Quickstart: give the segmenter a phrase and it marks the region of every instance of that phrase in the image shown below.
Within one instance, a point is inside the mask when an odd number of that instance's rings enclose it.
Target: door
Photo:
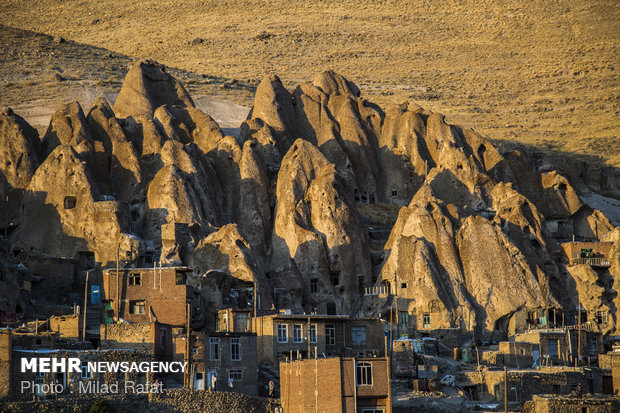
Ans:
[[[100,303],[100,286],[98,285],[93,285],[95,284],[91,285],[91,305],[99,305]]]
[[[202,372],[196,372],[195,375],[195,389],[198,390],[203,390],[205,389],[204,384],[204,373]]]
[[[214,378],[215,376],[215,384],[217,381],[217,371],[214,369],[213,369],[209,371],[207,375],[207,384],[212,390],[216,390],[216,388],[213,388]]]

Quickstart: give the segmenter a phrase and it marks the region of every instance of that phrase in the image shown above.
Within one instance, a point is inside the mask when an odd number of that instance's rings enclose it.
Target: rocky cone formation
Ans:
[[[85,115],[78,102],[65,105],[55,113],[41,142],[33,129],[8,109],[0,114],[1,195],[10,194],[19,222],[10,237],[14,249],[22,248],[29,253],[74,257],[92,251],[98,268],[113,264],[122,250],[122,265],[141,265],[145,254],[154,254],[162,265],[188,265],[195,270],[190,283],[200,290],[209,313],[224,305],[253,305],[254,287],[261,306],[378,317],[395,306],[394,296],[364,295],[375,287],[388,288],[399,297],[398,307],[419,321],[424,313],[434,315],[433,327],[457,327],[468,318],[480,337],[504,330],[512,313],[531,308],[573,308],[579,300],[593,308],[608,308],[614,320],[606,332],[614,331],[618,300],[610,279],[619,272],[617,231],[604,214],[585,205],[567,178],[552,169],[540,173],[527,150],[517,145],[496,147],[473,131],[445,123],[445,118],[407,102],[384,109],[362,98],[356,85],[330,70],[322,74],[289,92],[275,75],[268,76],[259,84],[250,117],[241,125],[239,137],[225,136],[213,118],[196,108],[183,86],[154,61],[140,61],[130,70],[113,108],[100,98]],[[581,237],[614,239],[611,269],[599,271],[567,265],[558,260],[559,245],[546,226],[570,221],[573,234]],[[388,212],[400,207],[397,218]]]

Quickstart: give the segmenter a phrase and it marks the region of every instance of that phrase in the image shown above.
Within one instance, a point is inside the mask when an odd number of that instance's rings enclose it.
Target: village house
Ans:
[[[515,334],[523,333],[531,329],[548,328],[558,328],[568,324],[572,324],[577,315],[567,315],[561,309],[547,308],[523,308],[513,313],[508,320],[507,337],[514,337]]]
[[[611,265],[609,260],[611,249],[613,242],[569,242],[561,244],[561,246],[569,265],[586,264],[596,268],[607,268]]]
[[[563,329],[543,329],[531,330],[528,332],[515,335],[515,342],[527,342],[533,344],[532,355],[535,361],[538,360],[538,364],[565,365],[575,365],[575,359],[581,354],[581,365],[597,365],[598,361],[598,354],[603,353],[602,333],[586,329],[586,325],[580,329],[575,326],[568,327]],[[579,341],[579,334],[582,336]]]
[[[103,283],[103,301],[110,303],[112,312],[117,318],[132,322],[157,322],[174,326],[185,326],[187,322],[187,304],[190,304],[190,319],[197,320],[201,318],[199,297],[193,288],[187,284],[187,274],[192,270],[186,267],[155,267],[153,268],[121,268],[117,274],[116,269],[108,269],[104,271]]]
[[[363,319],[351,320],[349,316],[339,315],[324,315],[312,314],[308,315],[292,314],[285,311],[278,314],[257,317],[252,320],[252,331],[257,335],[258,357],[258,363],[274,366],[280,361],[291,355],[306,358],[314,353],[315,346],[319,356],[344,355],[364,355],[384,353],[384,327],[379,319]]]
[[[391,396],[389,363],[387,358],[351,358],[329,357],[281,362],[279,366],[280,370],[280,399],[285,412],[300,411],[306,412],[313,411],[341,413],[391,413]]]
[[[172,360],[176,362],[188,362],[188,367],[185,374],[180,373],[173,375],[174,379],[179,383],[183,383],[185,387],[197,390],[205,390],[205,381],[204,377],[205,373],[204,358],[205,351],[204,346],[205,334],[201,331],[190,331],[190,333],[184,328],[172,328]]]
[[[539,369],[517,369],[505,371],[498,369],[494,370],[486,369],[482,374],[478,372],[464,372],[457,381],[457,385],[465,391],[474,400],[488,400],[488,396],[493,396],[497,402],[503,402],[505,397],[504,388],[508,389],[507,398],[508,402],[521,402],[529,400],[536,394],[568,395],[573,391],[580,387],[583,393],[602,393],[603,373],[599,368],[570,368],[544,367]]]
[[[259,375],[257,353],[257,338],[255,334],[246,332],[209,332],[204,335],[204,361],[202,373],[196,377],[195,383],[203,382],[202,386],[195,389],[205,389],[213,386],[213,378],[215,375],[215,390],[236,392],[256,396],[258,392]]]
[[[251,331],[251,319],[252,315],[250,309],[240,309],[226,308],[218,311],[217,316],[215,329],[216,331],[237,332],[247,332]]]

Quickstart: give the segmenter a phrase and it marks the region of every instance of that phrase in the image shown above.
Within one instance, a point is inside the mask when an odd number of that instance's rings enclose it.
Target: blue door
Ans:
[[[90,300],[92,305],[99,305],[100,303],[100,286],[98,285],[91,285],[91,300]]]

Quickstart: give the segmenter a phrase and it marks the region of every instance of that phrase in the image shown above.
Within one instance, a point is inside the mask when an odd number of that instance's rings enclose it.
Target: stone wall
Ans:
[[[186,413],[199,411],[206,413],[216,413],[225,411],[232,413],[275,413],[279,405],[279,400],[246,396],[238,393],[179,390],[164,390],[164,394],[156,394],[149,397],[141,395],[108,396],[104,398],[109,402],[112,412],[121,412],[132,411],[136,412],[153,411],[164,413],[181,412]],[[7,412],[46,413],[72,413],[78,411],[87,411],[96,398],[80,396],[68,399],[49,399],[45,401],[0,402],[0,411]]]
[[[10,390],[10,379],[9,381],[11,365],[11,330],[7,329],[0,329],[0,400],[7,396]]]
[[[68,315],[66,316],[54,316],[50,317],[49,323],[51,331],[58,333],[58,337],[69,338],[80,338],[80,315]]]
[[[544,396],[534,396],[533,400],[526,402],[523,409],[523,413],[580,413],[584,412],[593,413],[612,413],[620,410],[620,398],[616,397],[586,397],[582,398],[564,397],[555,397],[546,395]]]
[[[116,324],[100,325],[101,349],[131,349],[139,351],[144,351],[150,353],[154,351],[154,324],[150,323],[134,323],[130,324]]]

